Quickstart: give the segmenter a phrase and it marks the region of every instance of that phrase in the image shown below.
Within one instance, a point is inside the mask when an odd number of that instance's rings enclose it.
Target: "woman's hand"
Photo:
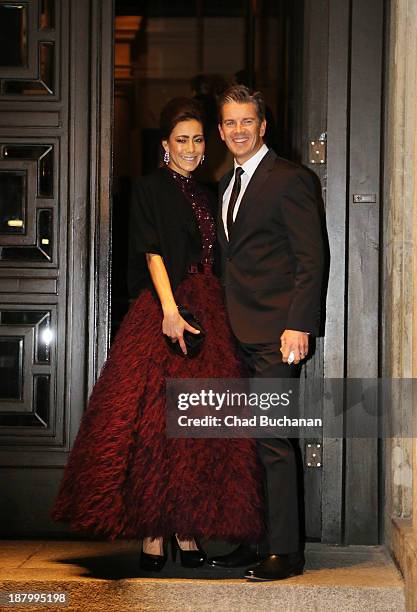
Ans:
[[[146,257],[149,270],[154,286],[159,298],[163,312],[162,332],[168,336],[172,342],[179,342],[181,348],[184,354],[188,354],[184,340],[184,330],[196,334],[201,332],[189,325],[180,315],[174,298],[167,271],[162,258],[159,254],[147,253]]]
[[[162,324],[162,332],[169,337],[173,343],[178,341],[185,356],[187,353],[186,345],[184,339],[184,331],[188,331],[195,334],[199,334],[201,332],[188,324],[180,315],[177,308],[164,309],[164,316]]]

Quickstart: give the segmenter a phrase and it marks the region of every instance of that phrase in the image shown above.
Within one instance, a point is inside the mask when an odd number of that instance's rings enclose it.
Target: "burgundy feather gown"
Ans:
[[[222,291],[217,278],[210,272],[187,275],[175,292],[177,303],[187,306],[202,324],[207,333],[203,348],[197,357],[190,359],[174,355],[168,348],[161,332],[162,315],[159,303],[149,290],[144,290],[132,304],[112,345],[109,357],[93,390],[65,471],[58,495],[51,511],[52,519],[68,522],[71,530],[117,538],[167,537],[176,532],[183,538],[217,538],[235,542],[254,542],[260,539],[263,529],[259,471],[254,440],[243,439],[168,439],[165,434],[165,378],[198,378],[239,377],[243,373],[236,357],[234,344],[223,303]],[[211,262],[214,237],[214,224],[205,194],[194,181],[172,172],[173,188],[180,188],[195,213],[203,239],[203,263]]]

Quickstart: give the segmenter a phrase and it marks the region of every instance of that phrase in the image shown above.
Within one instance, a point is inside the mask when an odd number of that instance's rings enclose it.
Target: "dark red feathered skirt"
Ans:
[[[147,289],[131,306],[112,345],[109,357],[94,388],[66,467],[60,490],[51,511],[52,519],[68,522],[72,530],[100,534],[112,539],[168,536],[175,532],[182,537],[218,538],[236,542],[256,542],[263,532],[262,507],[260,488],[261,481],[254,440],[244,439],[168,439],[165,434],[165,378],[183,378],[240,377],[243,372],[235,354],[234,342],[228,324],[218,280],[210,274],[196,274],[187,276],[176,292],[177,302],[189,308],[206,329],[207,335],[202,351],[197,357],[190,359],[174,355],[167,346],[161,331],[162,317],[160,306]]]

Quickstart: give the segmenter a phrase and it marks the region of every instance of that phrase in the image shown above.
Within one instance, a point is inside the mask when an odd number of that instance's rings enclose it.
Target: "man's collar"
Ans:
[[[267,154],[269,150],[266,144],[263,144],[259,150],[249,159],[241,165],[242,168],[247,175],[251,178],[263,157]],[[234,169],[240,165],[234,159]]]

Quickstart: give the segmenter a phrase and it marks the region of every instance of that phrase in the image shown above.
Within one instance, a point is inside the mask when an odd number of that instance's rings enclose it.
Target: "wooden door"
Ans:
[[[297,141],[302,162],[315,172],[321,182],[325,205],[331,260],[327,299],[325,337],[318,340],[315,358],[305,368],[306,376],[339,379],[339,387],[343,378],[376,378],[378,374],[379,334],[379,304],[380,186],[381,170],[380,161],[382,117],[383,79],[384,3],[379,0],[318,0],[314,3],[304,2],[304,28],[303,81],[299,91],[302,101]],[[321,406],[324,426],[322,440],[305,440],[303,444],[320,443],[323,451],[320,469],[305,466],[306,526],[307,536],[330,543],[375,544],[379,542],[379,517],[380,491],[377,439],[349,438],[328,436],[333,421],[339,418],[341,431],[346,432],[351,424],[349,412],[344,411],[342,392],[339,406],[324,396]],[[311,140],[317,142],[322,134],[327,144],[327,154],[324,163],[311,163],[315,150],[310,147]],[[306,384],[306,412],[309,408],[308,377]]]
[[[80,0],[0,0],[0,446],[1,531],[8,535],[52,532],[58,528],[48,519],[48,512],[83,411],[87,393],[106,354],[108,330],[109,195],[112,61],[112,1]]]

